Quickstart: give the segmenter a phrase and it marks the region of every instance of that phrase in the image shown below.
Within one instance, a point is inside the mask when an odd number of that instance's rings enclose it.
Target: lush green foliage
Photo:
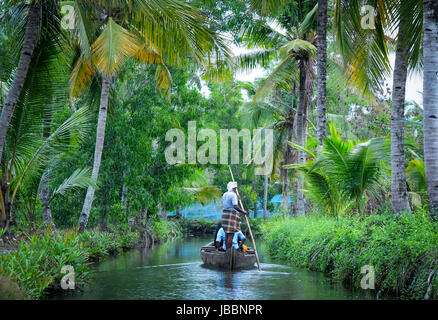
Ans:
[[[336,218],[320,215],[314,215],[292,219],[282,218],[267,222],[262,227],[270,254],[289,261],[295,265],[309,268],[327,273],[335,279],[351,285],[357,288],[361,288],[360,281],[365,274],[361,274],[361,267],[367,265],[373,266],[375,271],[375,279],[376,293],[378,297],[393,295],[403,298],[425,299],[426,294],[431,298],[438,298],[438,277],[436,273],[436,266],[438,251],[438,227],[423,210],[415,213],[396,216],[388,214],[368,216],[362,220],[358,218]]]
[[[47,233],[39,235],[34,235],[28,239],[24,239],[19,243],[16,251],[0,255],[0,279],[6,279],[0,288],[0,297],[11,298],[41,298],[55,290],[60,290],[60,281],[65,274],[61,273],[61,268],[66,265],[72,266],[75,273],[75,286],[81,288],[89,280],[91,273],[88,265],[90,261],[96,261],[111,255],[118,254],[139,244],[140,236],[138,232],[131,232],[128,225],[120,225],[116,227],[109,227],[107,231],[87,230],[81,234],[66,231],[61,235]],[[149,222],[149,230],[155,234],[156,241],[163,242],[181,236],[180,228],[175,222],[159,219]]]
[[[41,26],[29,70],[9,127],[0,170],[2,176],[0,197],[1,219],[16,222],[8,230],[22,239],[16,253],[0,256],[0,295],[37,298],[59,286],[60,265],[74,265],[80,284],[87,276],[86,261],[98,259],[134,246],[139,240],[138,233],[129,231],[128,222],[147,211],[149,234],[158,241],[173,239],[184,233],[214,233],[216,222],[198,220],[166,221],[158,217],[198,201],[204,203],[221,194],[230,178],[227,166],[220,164],[167,164],[164,152],[169,143],[165,137],[169,129],[181,129],[187,135],[189,121],[196,121],[197,131],[264,127],[274,129],[274,169],[269,178],[268,198],[279,193],[296,195],[296,168],[304,172],[308,212],[313,210],[330,216],[313,216],[291,220],[279,218],[263,225],[263,219],[250,219],[255,236],[265,233],[271,253],[300,265],[327,272],[335,278],[359,286],[361,265],[372,264],[376,270],[379,295],[392,294],[405,298],[437,297],[437,227],[421,212],[396,216],[372,214],[389,204],[391,174],[385,160],[389,158],[386,142],[391,133],[391,90],[382,81],[390,72],[388,39],[383,35],[403,18],[410,27],[403,33],[408,39],[407,61],[410,69],[422,68],[422,1],[370,1],[377,8],[376,29],[361,28],[360,1],[336,1],[329,25],[336,37],[328,37],[327,118],[334,124],[322,147],[315,138],[316,109],[310,105],[306,116],[307,164],[285,168],[283,164],[297,162],[296,142],[297,138],[297,109],[301,88],[297,63],[303,56],[314,57],[316,49],[317,1],[231,0],[205,1],[113,1],[99,7],[84,0],[69,1],[74,6],[78,28],[68,31],[61,28],[59,8],[50,1],[43,1]],[[0,2],[0,104],[2,109],[17,67],[27,19],[27,3],[13,0]],[[410,207],[420,211],[427,202],[422,123],[423,107],[410,101],[405,108],[405,136],[407,177]],[[83,204],[84,192],[78,188],[97,187],[87,231],[82,234],[39,235],[43,210],[42,190],[48,190],[48,201],[57,228],[75,228]],[[95,148],[97,118],[101,81],[97,73],[112,75],[104,150],[97,184],[89,177]],[[264,197],[263,178],[254,174],[254,168],[239,162],[233,169],[245,209],[250,210]],[[247,45],[252,50],[236,57],[235,65],[243,69],[262,68],[268,76],[249,83],[237,81],[223,58],[228,55],[221,36],[216,31],[232,35],[234,43]],[[221,74],[229,76],[221,83],[203,82]],[[9,236],[5,229],[0,229],[0,237]],[[194,65],[203,65],[211,70],[197,69]]]
[[[160,219],[156,219],[151,225],[152,225],[152,231],[155,232],[160,242],[161,241],[165,241],[174,239],[182,235],[182,231],[180,230],[180,226],[176,223],[172,221],[164,220]]]
[[[0,256],[0,272],[14,279],[25,293],[28,298],[40,298],[46,293],[48,289],[55,289],[59,288],[61,279],[65,274],[61,273],[61,267],[68,265],[74,267],[75,277],[75,285],[82,286],[89,275],[89,271],[87,263],[88,252],[75,233],[66,233],[60,236],[49,234],[39,236],[35,235],[28,240],[24,240],[20,241],[16,252]]]
[[[213,235],[216,229],[216,224],[217,226],[218,221],[212,221],[200,219],[181,219],[179,223],[180,223],[181,226],[184,233],[185,234],[191,234],[196,235],[205,234],[209,234]]]
[[[303,150],[309,154],[310,158],[305,165],[289,165],[285,167],[297,168],[306,173],[306,193],[318,209],[331,215],[343,215],[351,212],[354,203],[357,213],[363,214],[368,197],[375,195],[381,188],[384,163],[389,157],[388,146],[382,138],[375,138],[361,143],[351,140],[345,140],[341,138],[335,126],[330,124],[330,136],[325,137],[323,146],[312,150],[304,149],[295,144],[290,143],[293,147]]]

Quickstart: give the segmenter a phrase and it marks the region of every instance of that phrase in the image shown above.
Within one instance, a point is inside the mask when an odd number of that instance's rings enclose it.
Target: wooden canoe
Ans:
[[[237,250],[233,247],[225,252],[221,251],[217,251],[212,242],[204,246],[200,250],[201,258],[206,266],[218,268],[222,269],[233,270],[245,268],[253,267],[256,261],[254,250],[250,249],[245,253]]]

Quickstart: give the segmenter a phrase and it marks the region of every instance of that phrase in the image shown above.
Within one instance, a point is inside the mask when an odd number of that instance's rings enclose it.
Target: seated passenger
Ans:
[[[243,233],[239,230],[238,232],[234,233],[233,242],[232,240],[232,245],[237,249],[241,251],[243,251],[244,243],[246,239],[246,238]]]
[[[216,229],[214,234],[213,243],[215,244],[218,232],[222,227],[222,223],[220,222],[218,222],[216,226]]]
[[[217,235],[215,241],[215,246],[217,250],[222,251],[226,251],[225,242],[225,232],[223,228],[222,227],[218,230]]]

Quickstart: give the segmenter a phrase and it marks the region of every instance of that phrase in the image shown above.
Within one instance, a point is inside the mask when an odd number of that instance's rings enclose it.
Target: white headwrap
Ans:
[[[227,188],[228,192],[232,191],[233,188],[237,188],[237,182],[231,182],[233,181],[229,182],[227,185]]]

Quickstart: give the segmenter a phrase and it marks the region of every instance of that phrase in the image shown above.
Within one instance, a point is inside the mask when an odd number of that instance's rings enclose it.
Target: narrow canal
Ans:
[[[226,299],[259,299],[263,300],[278,299],[367,299],[372,297],[362,291],[354,292],[339,284],[334,284],[325,276],[321,273],[293,267],[278,261],[270,260],[263,252],[263,243],[258,244],[262,272],[258,272],[256,268],[249,270],[231,272],[214,270],[204,267],[199,254],[199,248],[210,240],[206,238],[186,238],[179,240],[159,245],[149,249],[135,249],[118,256],[109,258],[95,266],[95,275],[91,284],[85,288],[83,292],[74,295],[52,298],[71,299],[213,299],[217,300]]]

